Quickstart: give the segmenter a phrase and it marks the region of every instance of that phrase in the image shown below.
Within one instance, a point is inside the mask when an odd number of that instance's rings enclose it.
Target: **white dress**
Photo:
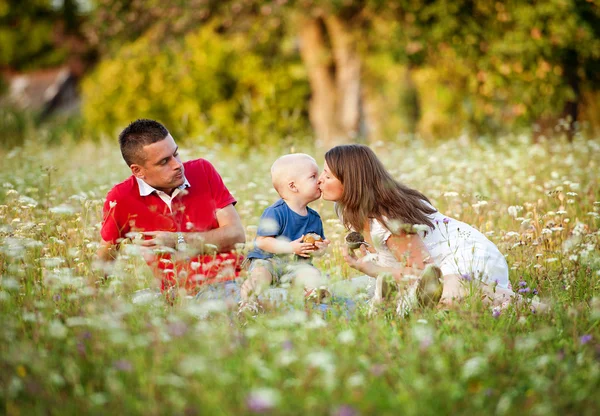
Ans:
[[[437,211],[428,217],[435,226],[426,232],[420,231],[419,234],[434,263],[440,267],[444,275],[461,275],[467,279],[478,279],[485,283],[491,284],[497,282],[498,286],[504,289],[509,288],[509,272],[507,262],[496,246],[479,231],[463,222],[447,217]],[[386,242],[392,233],[385,226],[378,221],[373,219],[371,223],[371,237],[378,253],[372,259],[379,265],[385,267],[392,267],[401,265],[387,246]]]

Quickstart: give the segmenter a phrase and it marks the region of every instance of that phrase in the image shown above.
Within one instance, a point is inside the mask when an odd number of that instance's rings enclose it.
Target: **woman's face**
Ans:
[[[340,180],[333,175],[330,170],[326,162],[325,161],[323,171],[320,176],[318,184],[321,191],[321,197],[325,200],[336,202],[341,200],[344,189],[344,187]]]

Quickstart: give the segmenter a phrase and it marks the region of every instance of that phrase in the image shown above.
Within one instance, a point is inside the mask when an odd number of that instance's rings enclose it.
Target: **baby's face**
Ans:
[[[298,191],[299,196],[304,199],[308,203],[320,198],[321,194],[318,184],[319,173],[317,164],[313,161],[307,160],[298,164],[294,182]]]

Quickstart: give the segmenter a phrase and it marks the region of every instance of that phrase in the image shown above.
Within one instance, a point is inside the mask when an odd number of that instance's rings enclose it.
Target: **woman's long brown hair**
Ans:
[[[404,185],[395,180],[385,168],[372,150],[364,145],[352,144],[333,147],[325,155],[325,160],[333,175],[338,178],[344,187],[341,199],[336,205],[336,211],[342,217],[345,226],[360,232],[370,218],[375,218],[393,232],[395,227],[390,227],[390,221],[398,220],[405,224],[424,224],[432,228],[434,227],[427,215],[437,212],[430,205],[428,198],[420,192]]]

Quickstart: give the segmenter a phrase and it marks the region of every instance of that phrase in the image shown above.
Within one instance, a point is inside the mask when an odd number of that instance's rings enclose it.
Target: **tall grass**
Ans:
[[[269,311],[255,319],[240,320],[226,302],[202,304],[183,297],[172,307],[161,301],[139,304],[130,302],[135,290],[157,286],[150,272],[134,251],[124,252],[110,270],[95,266],[103,199],[110,187],[129,175],[115,144],[82,142],[47,148],[33,142],[0,153],[0,407],[5,414],[245,414],[249,413],[350,415],[355,414],[597,414],[600,410],[600,188],[599,184],[600,140],[532,143],[527,137],[510,137],[491,144],[464,137],[432,147],[416,142],[380,145],[373,147],[398,179],[424,192],[441,212],[468,222],[484,232],[507,255],[513,286],[526,298],[538,298],[550,305],[547,313],[533,312],[522,302],[500,312],[482,304],[476,296],[469,297],[452,312],[415,311],[406,319],[389,316],[369,317],[361,299],[354,313],[333,307],[325,313],[296,304]],[[224,149],[189,147],[181,152],[184,159],[204,157],[213,162],[238,200],[238,208],[251,242],[261,211],[277,197],[270,184],[269,167],[279,152],[256,152],[242,157]],[[343,232],[328,202],[318,201],[311,205],[323,215],[326,234],[334,244],[317,265],[334,281],[354,275],[341,260],[340,248]]]

